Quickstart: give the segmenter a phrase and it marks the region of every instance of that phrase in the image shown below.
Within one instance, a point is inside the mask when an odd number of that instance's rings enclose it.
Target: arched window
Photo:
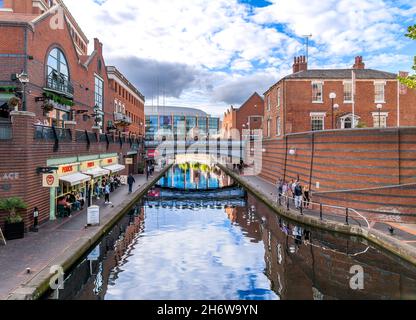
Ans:
[[[48,78],[51,78],[55,80],[60,80],[69,81],[70,76],[69,75],[69,70],[67,61],[62,51],[57,48],[55,48],[50,51],[47,62],[47,68]]]
[[[347,117],[346,119],[345,117],[344,124],[344,129],[351,129],[352,127],[352,119],[351,117]]]

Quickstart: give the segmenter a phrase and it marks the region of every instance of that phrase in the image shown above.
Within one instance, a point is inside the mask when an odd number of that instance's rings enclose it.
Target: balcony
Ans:
[[[64,95],[69,98],[72,98],[74,94],[74,88],[70,81],[67,80],[53,73],[52,73],[48,76],[47,80],[46,87],[45,89],[60,94]]]
[[[130,117],[118,112],[117,112],[115,113],[114,114],[114,122],[116,126],[127,126],[131,124],[132,124],[132,120],[131,117]]]

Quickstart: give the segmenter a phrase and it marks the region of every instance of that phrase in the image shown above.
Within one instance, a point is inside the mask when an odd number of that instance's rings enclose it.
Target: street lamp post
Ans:
[[[29,79],[28,74],[23,71],[22,73],[17,75],[17,79],[18,79],[22,86],[22,110],[25,111],[26,111],[26,84],[29,83]]]
[[[383,107],[382,104],[377,104],[376,108],[378,109],[378,115],[379,119],[378,124],[379,122],[379,128],[381,128],[381,111]]]
[[[338,104],[334,104],[333,107],[333,113],[339,109],[339,105]],[[334,129],[337,129],[337,123],[335,120],[335,127],[333,122],[333,125]],[[333,120],[334,122],[334,119]]]
[[[331,92],[329,96],[330,100],[331,98],[332,108],[331,106],[332,113],[331,111],[332,117],[332,128],[333,130],[335,126],[334,125],[334,101],[336,97],[336,93],[332,92]]]

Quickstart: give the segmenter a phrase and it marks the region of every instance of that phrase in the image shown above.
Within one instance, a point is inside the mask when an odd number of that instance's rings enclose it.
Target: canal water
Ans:
[[[280,218],[265,205],[234,183],[231,179],[218,169],[200,165],[176,166],[124,217],[117,224],[73,269],[65,278],[64,288],[50,293],[49,299],[128,300],[144,299],[149,300],[274,300],[299,299],[316,300],[339,299],[416,299],[416,268],[358,239],[340,236],[298,225]],[[363,271],[362,283],[358,272]]]

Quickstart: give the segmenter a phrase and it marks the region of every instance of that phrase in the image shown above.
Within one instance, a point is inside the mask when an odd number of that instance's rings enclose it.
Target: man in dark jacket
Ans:
[[[128,177],[127,181],[129,188],[129,194],[132,193],[132,188],[134,183],[136,182],[133,176],[132,175],[131,173]]]

